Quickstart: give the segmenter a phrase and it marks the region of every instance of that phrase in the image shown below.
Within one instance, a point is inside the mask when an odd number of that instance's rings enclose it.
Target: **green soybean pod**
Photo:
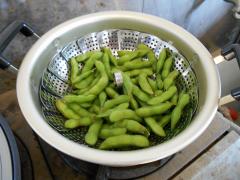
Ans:
[[[173,105],[177,105],[178,99],[178,93],[176,91],[175,95],[170,99],[172,100],[170,100]]]
[[[122,135],[110,137],[104,140],[101,144],[99,148],[100,149],[104,150],[117,148],[128,147],[137,147],[141,148],[148,147],[149,145],[149,141],[145,136],[139,135],[130,135],[124,134],[126,135]]]
[[[59,111],[60,111],[63,116],[69,119],[78,119],[81,117],[71,109],[70,109],[68,105],[66,104],[61,100],[56,100],[56,106]]]
[[[94,75],[92,74],[90,75],[86,78],[83,80],[79,82],[74,84],[74,87],[79,89],[83,89],[88,87],[94,79]]]
[[[68,103],[75,103],[73,102],[78,103],[84,103],[93,101],[96,97],[95,95],[91,94],[87,95],[65,95],[63,98],[64,101]]]
[[[124,73],[122,73],[123,79],[123,84],[124,88],[126,91],[129,97],[130,96],[131,98],[132,94],[133,84],[131,81],[130,77]]]
[[[108,48],[103,48],[103,51],[108,54],[109,58],[111,62],[114,66],[117,66],[117,60],[113,55],[110,49]]]
[[[155,96],[159,96],[164,92],[161,90],[156,90],[155,92]]]
[[[157,84],[156,80],[154,80],[148,77],[147,79],[149,84],[154,92],[157,90]]]
[[[114,107],[120,104],[124,103],[129,102],[129,97],[126,95],[121,95],[113,99],[109,100],[106,101],[103,107],[104,112],[105,111]]]
[[[126,128],[104,128],[104,129],[102,128],[100,132],[99,136],[101,139],[105,139],[111,137],[119,135],[126,134],[127,130]]]
[[[119,109],[121,110],[116,110],[111,113],[109,117],[110,122],[114,122],[119,121],[125,119],[130,119],[135,120],[141,122],[142,120],[136,113],[135,111],[128,109]]]
[[[147,55],[148,59],[148,60],[152,65],[153,71],[156,72],[157,61],[155,55],[151,50]]]
[[[132,90],[133,95],[137,97],[139,99],[144,102],[147,102],[150,98],[147,94],[142,91],[135,85],[133,85],[133,92]]]
[[[91,125],[93,121],[92,120],[90,117],[82,117],[84,118],[74,119],[70,119],[66,121],[65,120],[64,127],[70,129],[76,128],[82,126],[87,126]]]
[[[119,96],[119,94],[111,87],[109,86],[105,88],[105,91],[107,95],[111,98],[115,98]]]
[[[75,57],[76,61],[79,62],[83,62],[89,59],[94,52],[95,51],[88,51],[88,52],[81,54]]]
[[[141,134],[142,134],[148,137],[150,134],[146,127],[143,126],[143,125],[136,121],[134,120],[126,119],[124,120],[115,122],[113,125],[113,127],[123,127],[127,129],[127,131],[134,133]]]
[[[142,73],[145,73],[149,76],[153,74],[152,68],[144,68],[140,69],[136,69],[129,71],[124,72],[130,77],[134,77],[137,76]]]
[[[108,82],[109,80],[107,75],[105,71],[105,68],[102,62],[100,61],[96,61],[95,64],[96,67],[99,72],[100,72],[101,76],[100,80],[88,91],[88,94],[92,94],[97,95],[105,89],[105,88],[108,84]]]
[[[162,78],[161,80],[161,75],[159,74],[157,74],[156,81],[157,87],[159,90],[163,89],[164,84],[163,83]]]
[[[96,61],[102,57],[103,55],[103,53],[99,51],[95,51],[97,52],[94,52],[91,56],[86,62],[82,70],[82,73],[86,72],[92,69],[95,63],[95,61]]]
[[[163,48],[159,55],[159,56],[157,63],[156,72],[158,75],[161,71],[163,67],[165,60],[167,56],[166,48]]]
[[[172,85],[173,85],[174,81],[177,77],[179,74],[180,73],[176,70],[173,70],[173,71],[169,73],[169,75],[165,78],[163,83],[164,87],[165,91],[166,90]]]
[[[131,78],[131,82],[136,85],[138,82],[138,78],[137,77],[135,78]]]
[[[116,110],[121,109],[127,109],[129,107],[129,103],[123,103],[121,104],[120,104],[114,108],[108,110],[104,112],[99,113],[96,117],[103,118],[101,117],[106,117],[110,116],[111,113]]]
[[[180,119],[182,114],[182,111],[186,105],[190,102],[190,98],[189,94],[185,93],[183,94],[179,97],[179,98],[177,106],[174,108],[171,114],[171,130],[173,130],[176,126]]]
[[[149,84],[148,80],[147,79],[147,75],[143,73],[144,74],[140,74],[138,78],[138,82],[142,90],[147,93],[151,95],[153,95],[153,91],[150,85]]]
[[[99,94],[98,99],[99,97],[100,107],[104,107],[103,106],[107,99],[107,94],[103,91]]]
[[[148,61],[144,61],[140,58],[136,59],[135,59],[129,62],[124,63],[124,64],[125,65],[121,66],[121,70],[123,71],[127,71],[136,69],[147,68],[152,66],[152,62]]]
[[[111,72],[111,68],[109,60],[109,57],[107,53],[104,53],[103,58],[103,63],[105,67],[106,72],[110,80],[114,79],[113,78],[113,76]]]
[[[78,105],[80,105],[80,106],[84,108],[88,108],[92,106],[91,105],[90,103],[83,103]]]
[[[173,58],[171,55],[170,57],[166,59],[164,63],[162,72],[161,76],[163,80],[167,77],[170,72],[173,62]]]
[[[166,136],[165,132],[161,126],[159,126],[155,119],[151,117],[148,117],[144,118],[144,119],[146,123],[155,134],[159,136],[163,136],[162,137]]]
[[[102,126],[103,120],[99,119],[97,120],[92,124],[91,125],[88,130],[87,134],[85,136],[85,142],[89,145],[93,145],[91,146],[95,145],[98,139],[98,136]]]
[[[123,56],[118,59],[117,62],[118,65],[123,65],[125,63],[130,61],[138,56],[138,52],[136,51],[130,51],[130,52]]]
[[[137,49],[136,51],[138,52],[138,56],[136,57],[142,57],[146,56],[149,52],[151,50],[143,49]]]
[[[162,114],[164,113],[172,107],[172,104],[170,102],[167,102],[163,103],[159,104],[161,105],[149,106],[142,107],[136,110],[136,114],[140,117],[148,117]]]
[[[121,51],[117,51],[118,56],[121,57],[133,51],[125,50],[119,50]]]
[[[143,49],[149,51],[151,51],[151,49],[146,45],[142,43],[141,43],[137,45],[137,49],[142,50]]]
[[[177,91],[177,90],[176,86],[171,86],[167,91],[163,92],[160,96],[156,96],[151,99],[147,102],[149,105],[154,105],[162,103],[170,99],[174,96]]]
[[[82,117],[85,116],[91,116],[91,113],[90,113],[85,109],[78,104],[76,103],[69,103],[68,106],[76,113],[80,116]]]
[[[92,104],[88,110],[90,113],[94,113],[99,114],[100,112],[100,107],[94,104],[93,105]]]
[[[72,80],[73,85],[74,84],[77,83],[86,78],[94,72],[94,70],[90,70],[86,72],[79,75],[75,77],[76,78]]]
[[[70,77],[71,83],[73,83],[75,78],[76,78],[79,72],[78,64],[75,58],[71,58],[70,62],[71,66],[71,70]]]
[[[135,110],[139,108],[137,107],[139,107],[137,102],[133,96],[131,96],[130,101],[129,100],[131,108]]]
[[[99,73],[95,73],[99,75],[97,76],[95,76],[93,81],[90,83],[89,87],[85,88],[88,90],[89,90],[89,88],[93,87],[95,84],[96,86],[96,84],[100,79],[101,77]]]
[[[162,127],[163,128],[170,122],[171,118],[171,114],[168,114],[160,118],[160,122],[159,120],[158,125]]]

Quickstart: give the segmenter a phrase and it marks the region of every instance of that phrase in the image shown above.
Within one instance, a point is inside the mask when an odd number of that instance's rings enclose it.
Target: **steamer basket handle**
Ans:
[[[32,27],[27,24],[27,23],[20,21],[14,21],[3,29],[0,33],[0,68],[6,70],[8,70],[16,74],[17,74],[18,70],[17,68],[12,65],[8,59],[3,56],[3,53],[9,44],[19,32],[23,34],[23,35],[27,37],[35,35],[36,36],[39,38],[39,37],[35,32]]]

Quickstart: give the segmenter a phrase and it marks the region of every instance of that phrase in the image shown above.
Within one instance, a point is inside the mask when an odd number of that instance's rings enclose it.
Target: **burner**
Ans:
[[[64,162],[76,171],[82,174],[86,174],[88,176],[92,179],[102,180],[113,179],[122,179],[120,180],[127,179],[131,179],[136,178],[150,174],[157,170],[166,164],[173,156],[170,156],[164,159],[163,159],[153,162],[141,165],[126,167],[111,167],[99,165],[80,160],[71,157],[67,155],[60,152],[59,153]]]

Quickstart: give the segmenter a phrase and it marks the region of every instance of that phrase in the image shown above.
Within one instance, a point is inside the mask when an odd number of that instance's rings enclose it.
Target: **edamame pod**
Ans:
[[[108,77],[105,71],[105,68],[102,62],[100,61],[96,61],[95,64],[96,67],[99,72],[100,72],[101,76],[100,80],[97,83],[97,84],[92,87],[88,92],[88,94],[92,94],[97,95],[102,91],[103,91],[108,84]]]
[[[89,59],[94,52],[95,51],[88,51],[88,52],[81,54],[75,57],[76,61],[79,62],[83,62]]]
[[[137,45],[137,49],[144,49],[148,51],[151,51],[151,48],[150,48],[146,45],[142,43],[141,43]]]
[[[152,68],[143,68],[141,69],[136,69],[129,71],[124,72],[127,74],[125,75],[128,75],[130,77],[138,76],[139,74],[144,73],[148,75],[149,76],[153,74]]]
[[[136,114],[140,117],[148,117],[156,115],[158,115],[162,114],[168,110],[172,107],[172,104],[170,102],[166,102],[159,105],[153,106],[148,106],[142,107],[136,110]]]
[[[126,95],[121,95],[111,100],[107,100],[104,105],[103,108],[104,112],[105,111],[114,107],[120,104],[125,103],[129,101],[129,97]]]
[[[97,115],[96,117],[103,118],[101,117],[106,117],[110,116],[111,113],[116,110],[121,109],[127,109],[129,107],[129,103],[123,103],[121,104],[116,107],[112,109],[110,109],[105,112],[103,112]]]
[[[75,58],[71,58],[70,62],[71,66],[71,70],[70,77],[71,82],[73,83],[74,80],[77,76],[79,72],[78,64]]]
[[[129,135],[125,134],[127,135],[122,135],[110,137],[106,139],[106,140],[102,142],[99,148],[103,150],[118,148],[125,147],[138,147],[142,148],[150,146],[149,145],[149,141],[145,136],[139,135]]]
[[[134,120],[126,119],[125,120],[119,121],[113,124],[113,127],[123,127],[127,129],[127,131],[134,133],[142,134],[146,136],[147,138],[150,134],[149,131],[144,126],[138,122]]]
[[[94,72],[94,70],[90,70],[86,72],[79,75],[75,77],[76,78],[72,80],[73,85],[74,84],[77,83],[86,78]]]
[[[121,110],[116,110],[111,113],[109,117],[109,119],[112,123],[113,122],[119,121],[125,119],[130,119],[135,120],[141,122],[142,120],[136,113],[136,112],[129,109],[125,109]]]
[[[92,120],[90,117],[82,117],[84,118],[76,119],[70,119],[66,121],[65,120],[64,127],[67,128],[71,129],[76,128],[80,126],[87,126],[91,125],[93,121]]]
[[[164,84],[163,83],[162,78],[161,80],[161,76],[159,73],[156,78],[156,81],[157,87],[159,90],[163,89]]]
[[[142,91],[135,85],[133,85],[133,92],[132,92],[134,96],[135,96],[142,101],[145,102],[149,101],[149,99],[150,99],[148,95]]]
[[[172,67],[173,62],[173,58],[171,55],[169,58],[168,57],[164,63],[162,73],[161,75],[162,79],[165,79],[168,75],[170,72],[171,67]]]
[[[159,120],[158,125],[162,127],[163,128],[170,122],[171,118],[171,114],[168,114],[160,118],[160,122]]]
[[[121,70],[123,71],[127,71],[136,69],[147,68],[152,66],[152,62],[148,61],[143,61],[143,60],[139,58],[134,60],[133,60],[129,62],[124,63],[124,64],[125,65],[121,66]]]
[[[164,64],[166,57],[167,57],[166,48],[163,48],[161,52],[160,53],[157,63],[156,72],[158,75],[160,73]]]
[[[87,95],[65,95],[63,98],[64,101],[68,103],[75,103],[73,102],[77,103],[81,103],[79,104],[93,101],[96,97],[95,95],[91,94]]]
[[[154,105],[162,103],[172,98],[177,91],[177,90],[176,86],[171,86],[168,90],[164,92],[159,96],[154,97],[147,102],[149,105]]]
[[[190,102],[190,98],[189,94],[185,93],[186,94],[182,94],[179,98],[178,104],[177,105],[173,110],[171,114],[171,130],[173,130],[175,128],[181,117],[183,108]]]
[[[82,70],[82,73],[86,72],[92,69],[95,63],[95,61],[96,61],[102,57],[103,55],[103,53],[99,51],[98,52],[94,52],[91,56],[86,62]]]
[[[150,51],[147,55],[149,63],[150,62],[151,63],[153,71],[156,72],[157,61],[154,53],[152,52],[154,51]]]
[[[108,54],[109,58],[111,62],[114,66],[117,66],[117,60],[113,55],[110,49],[108,48],[103,48],[103,51]]]
[[[144,119],[146,123],[150,128],[156,135],[164,137],[165,136],[166,136],[165,132],[161,126],[159,126],[155,119],[151,117],[147,117]]]
[[[78,104],[76,103],[69,103],[68,106],[80,116],[82,117],[83,116],[91,116],[91,113],[90,113],[85,109]]]
[[[88,77],[79,82],[74,84],[74,87],[79,89],[83,89],[89,86],[94,79],[95,78],[93,74],[90,74]]]
[[[124,73],[122,73],[123,79],[123,85],[127,93],[131,100],[132,94],[133,84],[132,83],[130,77]]]
[[[151,87],[148,82],[147,77],[147,75],[143,73],[144,74],[140,74],[138,78],[138,81],[140,86],[143,91],[151,95],[153,94],[153,91]]]
[[[99,94],[98,99],[99,97],[100,107],[104,107],[103,106],[107,98],[107,94],[103,91]]]
[[[100,119],[98,120],[97,120],[92,124],[91,125],[88,130],[87,134],[85,136],[85,142],[90,145],[95,145],[98,139],[98,136],[102,126],[103,121]]]
[[[103,63],[105,67],[105,69],[109,79],[112,80],[113,78],[113,76],[111,72],[111,68],[109,60],[109,57],[107,53],[104,53],[103,58]]]
[[[109,86],[105,88],[105,91],[107,95],[111,98],[115,98],[119,96],[119,94],[111,87]]]
[[[154,80],[148,77],[147,80],[148,78],[148,82],[154,92],[157,90],[157,84],[156,80]]]
[[[111,137],[120,135],[125,134],[126,134],[127,130],[126,128],[102,128],[100,132],[99,136],[101,139],[105,139]]]
[[[61,100],[56,100],[56,106],[59,111],[60,111],[63,116],[69,119],[78,119],[81,117],[71,109]]]
[[[122,65],[127,62],[130,61],[138,56],[139,53],[136,51],[130,51],[130,52],[123,56],[118,59],[117,62],[118,65]]]
[[[172,85],[173,85],[174,81],[177,77],[179,74],[180,73],[176,70],[173,70],[173,71],[169,73],[169,75],[165,78],[163,83],[164,87],[165,91],[166,90]]]

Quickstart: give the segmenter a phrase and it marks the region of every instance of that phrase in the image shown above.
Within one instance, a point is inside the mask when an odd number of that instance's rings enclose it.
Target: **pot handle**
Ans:
[[[20,21],[14,21],[3,29],[0,33],[0,68],[6,70],[8,70],[12,72],[17,74],[18,70],[18,69],[11,64],[10,61],[3,56],[3,52],[11,41],[13,40],[16,35],[20,32],[27,37],[34,35],[38,37],[39,39],[39,37],[35,32],[32,27],[30,27],[27,23]]]

